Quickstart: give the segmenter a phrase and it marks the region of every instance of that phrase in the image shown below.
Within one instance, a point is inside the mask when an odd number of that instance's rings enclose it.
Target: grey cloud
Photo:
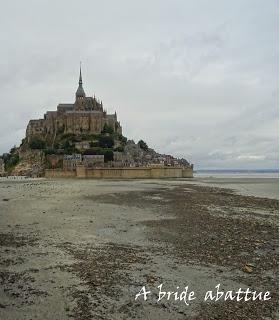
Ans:
[[[82,60],[86,94],[95,94],[102,100],[109,111],[117,110],[126,135],[136,140],[143,138],[152,147],[162,152],[187,157],[200,168],[278,168],[279,81],[278,2],[273,0],[264,3],[259,0],[250,0],[229,2],[220,0],[210,1],[201,0],[195,1],[168,0],[164,2],[157,0],[135,2],[126,0],[113,1],[31,0],[25,2],[13,0],[2,4],[0,38],[2,44],[0,54],[0,91],[2,116],[0,120],[0,153],[7,151],[22,139],[29,119],[42,117],[46,110],[54,110],[59,102],[72,101],[76,87],[79,61]]]

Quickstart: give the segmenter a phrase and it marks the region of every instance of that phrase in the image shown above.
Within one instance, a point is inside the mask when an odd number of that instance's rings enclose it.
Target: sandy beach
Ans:
[[[0,319],[167,319],[279,319],[279,293],[278,288],[279,264],[279,179],[236,179],[224,178],[214,179],[201,177],[193,180],[65,180],[24,179],[20,180],[0,179],[0,250],[1,254],[0,271]],[[223,291],[247,288],[263,292],[270,291],[271,299],[267,301],[233,301],[203,302],[204,292],[214,289],[218,283]],[[158,287],[161,283],[167,291],[181,290],[187,286],[196,293],[196,298],[187,305],[182,301],[164,299],[157,301]],[[142,298],[134,299],[144,285],[150,292],[146,301]]]

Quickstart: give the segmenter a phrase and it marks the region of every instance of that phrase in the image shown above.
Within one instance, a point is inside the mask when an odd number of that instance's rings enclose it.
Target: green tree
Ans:
[[[119,135],[118,137],[119,141],[123,143],[124,144],[128,143],[127,142],[127,138],[122,135]]]
[[[26,142],[26,138],[22,139],[20,146],[23,146]]]
[[[149,150],[148,149],[148,145],[146,144],[147,143],[142,140],[139,140],[138,144],[140,148],[144,150],[145,151]]]
[[[104,149],[99,147],[95,147],[91,148],[87,150],[86,149],[83,153],[83,155],[103,155],[104,153]]]
[[[29,145],[29,147],[32,149],[43,149],[47,146],[46,145],[45,141],[38,137],[34,137],[30,140]]]
[[[103,148],[113,148],[114,144],[114,140],[113,137],[107,136],[101,136],[99,140],[99,146]]]
[[[115,147],[114,151],[119,152],[124,152],[124,147],[122,146],[120,146],[116,148]]]
[[[111,150],[105,150],[104,155],[104,160],[105,162],[112,161],[113,161],[113,151]]]
[[[114,129],[110,126],[106,124],[108,123],[105,123],[103,129],[101,133],[104,134],[108,133],[109,134],[113,134],[114,133]]]
[[[44,150],[45,155],[57,154],[57,150],[55,149],[49,148]]]
[[[6,155],[5,154],[4,160],[5,170],[8,172],[12,171],[14,167],[18,164],[20,159],[19,160],[19,156],[18,153],[10,153]]]
[[[92,141],[91,140],[90,145],[91,148],[97,147],[101,146],[99,144],[99,141]]]
[[[65,140],[61,145],[61,147],[64,151],[64,153],[70,154],[75,153],[79,152],[78,151],[75,146],[75,145],[70,142],[69,140]]]

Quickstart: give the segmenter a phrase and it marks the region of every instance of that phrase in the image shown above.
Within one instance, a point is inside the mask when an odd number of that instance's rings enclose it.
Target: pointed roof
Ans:
[[[81,66],[81,62],[80,64],[80,70],[79,81],[79,85],[82,85],[82,77]]]
[[[80,65],[80,71],[79,80],[79,84],[78,88],[76,92],[76,97],[83,97],[87,96],[85,94],[85,92],[83,88],[82,75],[81,66],[81,62]]]

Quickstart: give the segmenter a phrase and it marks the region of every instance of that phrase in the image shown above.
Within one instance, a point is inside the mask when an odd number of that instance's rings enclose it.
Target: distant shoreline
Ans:
[[[232,173],[230,174],[239,173],[279,173],[279,169],[199,169],[194,171],[197,173],[217,173],[215,174],[222,173]]]

